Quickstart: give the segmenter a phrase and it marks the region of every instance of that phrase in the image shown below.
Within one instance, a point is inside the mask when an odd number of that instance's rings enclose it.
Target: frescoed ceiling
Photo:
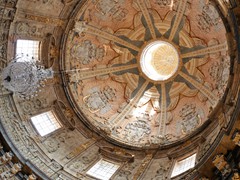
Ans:
[[[240,40],[239,36],[240,10],[240,0],[0,0],[0,152],[0,179],[29,179],[84,180],[105,179],[124,180],[128,179],[175,180],[180,179],[193,180],[237,179],[240,175],[239,159],[240,145],[240,72]],[[17,64],[6,78],[3,71],[10,67],[23,51],[27,56],[27,65],[34,58],[39,74],[31,73],[31,67],[27,72]],[[43,75],[43,69],[48,69],[49,78],[34,83],[30,80]],[[9,89],[4,82],[8,82],[16,87],[21,87],[26,96],[19,96],[19,88]],[[27,90],[36,92],[29,95]]]
[[[229,80],[230,58],[228,51],[229,47],[225,27],[214,3],[208,3],[204,0],[198,1],[167,1],[155,0],[151,1],[137,0],[128,1],[124,0],[101,0],[97,1],[86,1],[76,13],[73,24],[69,24],[66,41],[64,47],[64,53],[61,67],[64,71],[64,78],[67,85],[66,91],[78,113],[84,115],[86,123],[95,128],[97,132],[118,143],[133,147],[155,148],[173,144],[181,140],[186,139],[201,129],[217,106],[224,94]]]

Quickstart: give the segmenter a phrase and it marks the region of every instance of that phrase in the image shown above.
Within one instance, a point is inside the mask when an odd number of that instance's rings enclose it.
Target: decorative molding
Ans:
[[[133,180],[138,180],[143,174],[149,165],[153,158],[153,154],[147,154],[143,160],[142,161],[136,172],[133,176]]]
[[[55,100],[53,106],[54,110],[56,113],[60,121],[64,123],[63,124],[71,130],[74,130],[76,127],[76,121],[75,117],[74,112],[61,101],[57,100]]]
[[[121,162],[126,162],[130,163],[134,162],[134,155],[131,154],[126,152],[126,151],[119,148],[113,147],[115,148],[111,147],[101,147],[100,146],[99,151],[100,154],[108,159],[110,159]]]
[[[75,157],[80,154],[86,150],[91,146],[96,143],[96,139],[92,139],[80,145],[71,152],[65,157],[68,159],[73,159],[71,158]]]
[[[46,68],[47,66],[48,68],[53,66],[55,61],[57,60],[59,56],[59,52],[58,48],[56,44],[56,40],[54,36],[51,34],[47,34],[47,35],[44,39],[44,40],[41,45],[41,60]]]
[[[64,21],[59,19],[55,19],[47,17],[33,15],[31,14],[26,14],[25,17],[27,20],[30,20],[42,23],[47,24],[54,26],[62,26],[64,25]]]

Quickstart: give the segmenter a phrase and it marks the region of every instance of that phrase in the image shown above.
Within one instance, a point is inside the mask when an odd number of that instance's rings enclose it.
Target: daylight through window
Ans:
[[[28,40],[24,40],[18,39],[20,40],[17,40],[16,52],[16,56],[27,55],[30,57],[33,57],[35,60],[39,60],[39,46],[40,42],[38,41]]]
[[[119,167],[119,165],[111,163],[102,159],[96,163],[87,173],[89,175],[96,178],[103,180],[109,180],[114,173],[116,172]]]
[[[62,127],[62,125],[58,121],[56,116],[52,111],[48,111],[48,112],[43,113],[36,116],[31,117],[31,120],[34,126],[38,132],[41,136],[44,136]]]
[[[194,167],[195,166],[196,154],[194,154],[180,161],[178,161],[175,163],[173,171],[171,177],[173,177],[178,175]]]

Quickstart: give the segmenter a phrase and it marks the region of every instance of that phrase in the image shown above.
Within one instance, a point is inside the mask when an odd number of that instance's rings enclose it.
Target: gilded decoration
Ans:
[[[235,130],[235,131],[232,136],[232,141],[238,146],[240,146],[240,134],[239,130]]]
[[[91,124],[118,142],[137,147],[145,147],[170,144],[192,133],[201,127],[207,120],[208,115],[212,112],[225,92],[229,77],[230,59],[228,53],[228,47],[225,27],[213,3],[207,4],[203,1],[190,1],[184,0],[177,3],[170,1],[148,1],[138,0],[128,1],[124,0],[118,1],[88,1],[79,11],[74,24],[66,39],[65,58],[64,67],[69,80],[68,89],[79,111],[83,113]],[[141,114],[145,114],[144,119],[139,119]],[[186,102],[195,102],[192,105]],[[209,35],[210,30],[214,36]],[[91,16],[93,11],[96,16]]]
[[[214,161],[212,161],[214,165],[221,173],[223,177],[227,177],[228,174],[231,173],[231,168],[223,154],[218,154],[220,155],[216,155],[213,160]]]
[[[102,156],[107,158],[110,159],[121,162],[130,162],[130,163],[134,162],[134,155],[129,153],[124,150],[119,148],[105,147],[100,147],[99,150],[99,152]]]

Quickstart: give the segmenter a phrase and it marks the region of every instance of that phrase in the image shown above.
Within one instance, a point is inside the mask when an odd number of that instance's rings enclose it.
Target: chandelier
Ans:
[[[19,96],[20,97],[25,99],[29,99],[34,97],[38,95],[38,92],[42,90],[40,88],[45,86],[45,81],[49,78],[53,78],[53,72],[52,68],[46,69],[42,66],[41,65],[37,65],[37,61],[33,58],[31,58],[27,56],[22,55],[22,56],[14,58],[8,65],[8,66],[3,69],[2,76],[2,83],[5,88],[13,92]]]

